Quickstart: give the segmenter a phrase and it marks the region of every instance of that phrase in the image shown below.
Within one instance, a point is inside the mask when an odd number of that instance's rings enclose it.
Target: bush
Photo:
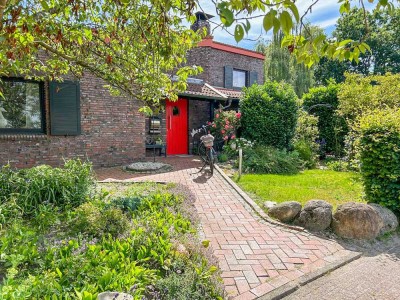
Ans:
[[[228,158],[232,158],[236,159],[238,156],[238,149],[241,148],[245,151],[246,151],[254,146],[254,143],[243,138],[239,138],[232,140],[226,145],[224,145],[223,150],[224,154],[226,154]]]
[[[400,212],[400,109],[395,110],[388,110],[376,111],[361,118],[358,128],[360,136],[360,149],[361,171],[367,200],[385,206],[394,211]]]
[[[294,150],[298,152],[300,159],[304,161],[305,167],[309,168],[313,168],[316,166],[318,159],[319,144],[316,143],[319,135],[318,126],[318,117],[313,116],[309,114],[304,110],[300,110],[297,122],[295,136],[293,140]]]
[[[234,111],[224,111],[221,109],[216,109],[214,115],[215,116],[213,122],[208,124],[211,124],[210,131],[213,136],[214,136],[217,141],[222,140],[226,141],[229,139],[235,139],[237,130],[240,126],[241,113],[237,113]]]
[[[348,162],[342,160],[338,160],[336,161],[330,161],[326,163],[327,168],[333,171],[341,172],[345,172],[349,170],[348,163]]]
[[[54,168],[44,165],[28,169],[16,170],[11,170],[9,166],[2,167],[0,170],[0,201],[4,202],[14,196],[17,200],[17,204],[22,210],[25,215],[31,215],[36,212],[41,204],[52,205],[61,209],[77,207],[85,201],[88,195],[90,188],[94,185],[94,180],[92,174],[91,164],[82,162],[79,160],[70,160],[65,162],[64,168]]]
[[[242,114],[241,125],[242,123],[242,137],[255,142],[258,144],[275,147],[281,149],[288,149],[292,146],[290,144],[295,133],[295,129],[298,110],[297,97],[292,87],[288,84],[268,81],[263,85],[254,85],[248,88],[245,88],[243,98],[240,102],[240,107]]]
[[[336,156],[341,156],[343,152],[345,137],[348,131],[345,120],[340,116],[338,115],[336,111],[339,104],[338,97],[339,85],[331,81],[327,86],[323,86],[311,88],[307,94],[304,94],[302,100],[304,109],[311,114],[318,117],[319,140],[324,143],[325,151],[330,152],[334,152]]]
[[[75,218],[71,222],[71,226],[76,233],[85,233],[94,237],[101,237],[110,234],[113,238],[125,232],[129,227],[129,221],[127,217],[119,208],[113,207],[106,207],[103,209],[93,203],[89,202],[81,205],[75,211]]]
[[[389,73],[385,75],[380,75],[364,76],[356,74],[346,74],[346,80],[342,85],[338,94],[339,102],[338,112],[347,120],[350,126],[357,122],[357,118],[359,118],[365,114],[369,114],[376,110],[395,108],[400,108],[400,74],[393,75]]]
[[[245,172],[250,173],[277,174],[294,174],[298,173],[302,166],[302,163],[297,152],[288,152],[285,150],[280,150],[275,148],[262,146],[256,146],[256,147],[243,152],[244,157],[243,162],[243,168]]]

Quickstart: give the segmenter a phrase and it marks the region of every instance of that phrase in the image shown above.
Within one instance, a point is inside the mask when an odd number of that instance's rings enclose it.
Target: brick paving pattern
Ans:
[[[239,195],[217,171],[211,178],[208,172],[197,173],[202,163],[195,157],[170,157],[157,160],[166,162],[178,167],[173,171],[168,173],[149,175],[132,175],[117,168],[100,170],[96,172],[99,180],[123,179],[127,181],[143,181],[174,182],[183,184],[189,187],[196,197],[195,206],[199,214],[204,238],[210,241],[215,255],[218,259],[226,291],[230,298],[239,299],[255,299],[291,281],[325,266],[342,258],[351,253],[336,242],[320,238],[308,233],[291,230],[262,221],[256,216]]]
[[[367,300],[372,299],[387,300],[391,299],[396,300],[400,298],[400,242],[395,244],[392,244],[390,248],[378,253],[368,253],[359,259],[348,264],[339,269],[332,272],[302,287],[298,291],[283,299],[288,300],[300,300],[307,299],[311,300],[330,299],[328,300],[358,299]]]

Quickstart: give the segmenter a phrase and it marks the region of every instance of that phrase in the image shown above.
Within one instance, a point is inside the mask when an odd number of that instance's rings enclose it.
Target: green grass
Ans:
[[[249,174],[243,175],[238,184],[242,189],[252,195],[260,206],[266,200],[280,202],[295,200],[303,204],[312,199],[319,199],[324,200],[332,204],[334,208],[343,203],[352,201],[357,202],[363,202],[362,198],[363,188],[358,174],[349,172],[339,172],[328,170],[308,170],[296,175]]]

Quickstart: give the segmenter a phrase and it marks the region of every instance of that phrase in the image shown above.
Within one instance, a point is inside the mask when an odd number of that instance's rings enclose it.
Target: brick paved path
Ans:
[[[372,299],[387,300],[391,299],[395,300],[400,299],[400,248],[399,235],[388,242],[389,246],[375,252],[367,252],[363,257],[308,284],[302,287],[298,291],[283,299],[288,300],[301,300],[305,299],[312,300],[320,300],[324,299],[335,300],[343,300],[360,299],[365,300]]]
[[[168,173],[144,176],[130,176],[118,169],[108,169],[98,170],[97,174],[100,180],[110,178],[125,179],[129,181],[143,181],[174,182],[181,183],[189,187],[196,196],[195,206],[200,216],[204,238],[210,240],[215,255],[218,259],[227,294],[236,299],[254,299],[267,293],[291,281],[334,262],[351,253],[336,242],[325,240],[304,232],[292,231],[288,229],[265,222],[256,217],[249,206],[245,203],[243,199],[227,182],[217,171],[211,178],[208,173],[200,174],[195,166],[200,166],[200,162],[194,158],[188,158],[168,158],[168,162],[180,166],[177,171]],[[165,159],[158,159],[158,161],[165,161]]]

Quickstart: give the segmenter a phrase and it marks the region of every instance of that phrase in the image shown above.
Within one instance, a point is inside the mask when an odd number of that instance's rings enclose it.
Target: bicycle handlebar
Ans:
[[[203,129],[206,135],[208,132],[207,133],[207,128],[211,126],[212,125],[202,125],[200,128],[196,129],[192,129],[191,134],[192,138],[193,137],[197,134],[201,132]]]

